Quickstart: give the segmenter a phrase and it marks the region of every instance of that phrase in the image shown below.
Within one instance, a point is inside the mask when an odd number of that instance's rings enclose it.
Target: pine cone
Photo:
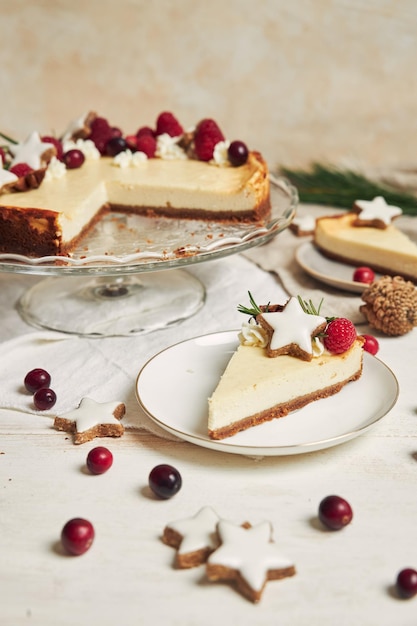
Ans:
[[[362,294],[362,298],[366,304],[360,306],[360,310],[367,320],[370,325],[388,335],[397,336],[405,334],[412,330],[414,326],[417,326],[417,291],[413,283],[399,276],[383,276],[382,278],[372,283]]]

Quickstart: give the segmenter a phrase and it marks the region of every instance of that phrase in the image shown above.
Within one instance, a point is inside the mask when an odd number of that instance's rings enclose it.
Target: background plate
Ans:
[[[298,263],[308,274],[318,280],[331,286],[351,292],[361,293],[370,285],[358,282],[352,280],[355,267],[350,265],[337,262],[326,257],[319,252],[312,242],[308,242],[301,245],[296,251],[295,256]],[[380,278],[382,274],[375,273],[375,280]]]
[[[398,394],[398,383],[392,371],[378,359],[365,352],[363,376],[356,382],[348,385],[332,397],[312,403],[286,417],[268,422],[221,441],[210,440],[207,433],[207,402],[238,343],[237,337],[238,331],[229,331],[202,336],[176,344],[159,353],[147,362],[138,375],[136,389],[138,402],[149,417],[162,428],[182,439],[204,447],[229,453],[269,456],[297,454],[327,448],[349,440],[362,434],[386,415],[395,404]]]

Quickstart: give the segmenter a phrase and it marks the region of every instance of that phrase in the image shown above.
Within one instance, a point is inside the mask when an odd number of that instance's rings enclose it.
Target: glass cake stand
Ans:
[[[267,224],[222,224],[196,220],[181,220],[147,217],[125,213],[111,213],[101,220],[94,229],[70,257],[49,257],[31,258],[14,254],[0,254],[0,272],[47,276],[26,291],[17,304],[17,309],[24,320],[35,327],[86,336],[123,336],[146,333],[174,324],[191,316],[203,306],[205,299],[205,286],[185,269],[193,264],[225,257],[265,243],[288,227],[294,217],[298,202],[297,190],[285,179],[271,176],[272,214]]]

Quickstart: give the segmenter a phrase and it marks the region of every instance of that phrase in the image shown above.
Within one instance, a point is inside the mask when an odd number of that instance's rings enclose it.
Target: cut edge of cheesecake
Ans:
[[[151,159],[141,172],[140,168],[126,169],[110,166],[110,159],[105,157],[99,162],[87,162],[78,170],[70,170],[62,180],[44,182],[37,189],[0,195],[0,252],[23,254],[30,256],[69,255],[107,211],[118,211],[136,213],[150,217],[160,216],[187,219],[211,220],[225,223],[237,221],[260,223],[268,219],[271,210],[268,166],[259,152],[250,152],[247,163],[242,166],[224,168],[194,160],[168,161],[161,159]],[[186,170],[182,175],[185,180],[189,168],[191,184],[182,187],[177,178],[179,168]],[[160,188],[155,174],[148,184],[146,171],[154,172],[160,166]],[[90,182],[88,174],[91,167],[93,171],[100,168],[107,172],[104,176],[95,174]],[[175,170],[174,180],[171,188],[167,181],[167,169]],[[82,187],[75,200],[71,196],[78,178]]]

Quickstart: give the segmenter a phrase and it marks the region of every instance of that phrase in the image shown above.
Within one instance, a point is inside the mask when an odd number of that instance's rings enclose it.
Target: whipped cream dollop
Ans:
[[[228,158],[228,149],[230,145],[230,141],[224,140],[226,141],[221,141],[216,144],[214,148],[213,155],[213,159],[209,162],[212,164],[223,167],[230,166],[230,162]]]
[[[157,137],[157,145],[155,155],[160,158],[166,160],[175,160],[177,159],[184,160],[188,158],[186,153],[183,149],[178,143],[181,137],[171,137],[168,133],[163,133]]]
[[[88,139],[77,139],[76,141],[70,140],[65,140],[63,143],[63,149],[64,153],[68,151],[73,149],[77,149],[81,151],[84,155],[87,160],[97,160],[101,158],[101,155],[99,151],[96,147],[93,141]]]
[[[242,345],[265,348],[267,344],[268,338],[266,330],[259,324],[258,324],[254,318],[250,318],[249,322],[243,322],[239,336],[239,340]]]
[[[116,155],[113,160],[113,165],[117,166],[121,168],[134,167],[138,167],[143,163],[147,161],[148,157],[144,152],[139,151],[134,153],[129,149],[126,150]]]
[[[62,178],[66,173],[67,169],[64,163],[60,161],[55,155],[50,161],[46,170],[45,174],[44,181],[50,181],[56,179]]]

